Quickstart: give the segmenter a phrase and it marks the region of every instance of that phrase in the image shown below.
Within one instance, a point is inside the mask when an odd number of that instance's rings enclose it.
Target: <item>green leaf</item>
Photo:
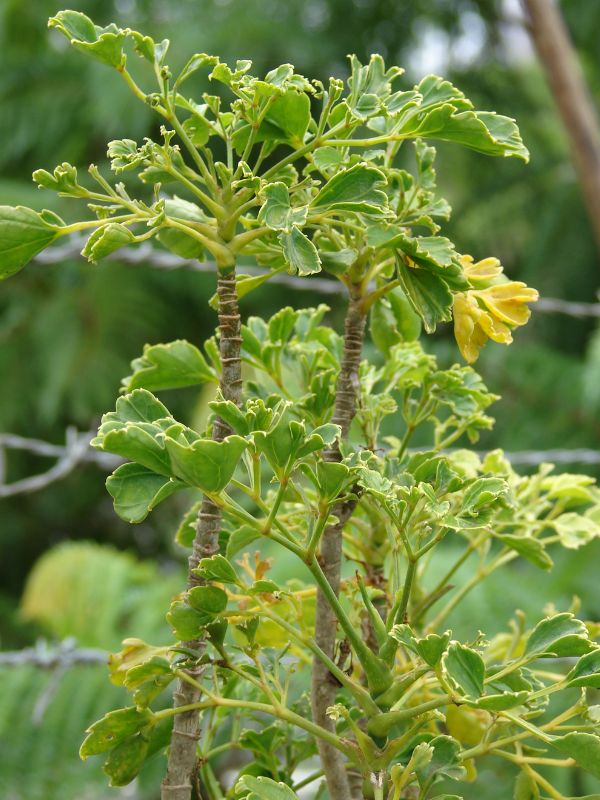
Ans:
[[[390,496],[393,496],[393,484],[389,479],[383,476],[376,470],[364,467],[359,467],[358,472],[359,478],[358,483],[365,491],[377,497],[382,501],[388,500]]]
[[[514,789],[513,800],[539,800],[540,796],[536,781],[527,773],[522,770],[517,777]]]
[[[160,229],[157,239],[169,250],[182,258],[189,259],[201,259],[204,255],[204,247],[197,239],[179,230],[167,227]],[[185,221],[207,223],[207,218],[199,207],[194,203],[185,200],[176,196],[165,199],[165,213],[167,217]]]
[[[207,493],[217,493],[224,489],[230,481],[243,451],[247,448],[248,442],[240,436],[234,435],[226,437],[222,442],[203,439],[199,439],[191,445],[185,445],[169,437],[165,437],[165,446],[170,457],[173,471],[176,476],[185,482],[202,490]]]
[[[281,591],[281,587],[273,581],[265,579],[254,581],[248,590],[248,594],[252,595],[265,593],[270,594]]]
[[[72,196],[76,196],[86,193],[79,184],[77,177],[77,168],[67,162],[64,162],[55,168],[52,174],[45,170],[39,169],[33,172],[32,177],[40,188],[48,188],[58,193]]]
[[[317,470],[318,488],[320,496],[327,502],[331,502],[341,494],[343,490],[347,488],[352,480],[352,475],[349,469],[346,465],[335,462],[327,462],[319,460],[317,464]]]
[[[218,61],[209,76],[209,80],[217,80],[229,86],[238,85],[243,76],[251,69],[252,61],[244,59],[235,61],[237,62],[234,71],[225,63]]]
[[[298,800],[298,796],[286,785],[282,783],[278,783],[269,778],[262,776],[257,777],[249,775],[244,775],[238,782],[235,788],[236,794],[240,794],[240,800]]]
[[[267,142],[273,145],[279,142],[287,141],[295,147],[301,147],[310,121],[310,100],[307,94],[290,87],[282,92],[281,87],[273,83],[257,82],[254,86],[262,89],[262,96],[268,98],[269,106],[264,119],[255,134],[254,143]],[[242,123],[236,130],[233,137],[233,146],[240,155],[244,150],[251,134],[251,127],[249,123]],[[286,67],[290,65],[281,65]]]
[[[133,698],[138,708],[147,705],[166,688],[175,677],[172,671],[170,662],[161,656],[154,655],[148,660],[129,669],[125,676],[124,684],[129,691],[133,693]]]
[[[158,438],[157,434],[161,432],[160,428],[150,423],[125,423],[123,426],[106,431],[102,438],[102,449],[136,463],[161,476],[172,477],[172,470],[169,455],[166,449],[162,438]]]
[[[258,450],[263,453],[274,470],[281,477],[292,465],[297,451],[305,439],[306,433],[304,425],[296,421],[289,421],[283,416],[269,432],[258,431],[254,433],[254,443]]]
[[[559,475],[550,475],[545,477],[541,484],[542,488],[547,494],[547,498],[551,500],[561,500],[561,506],[566,508],[591,502],[595,499],[591,488],[595,483],[595,479],[589,476],[580,474],[563,473]]]
[[[228,425],[234,433],[244,436],[250,432],[251,428],[251,415],[247,415],[233,402],[220,400],[222,401],[211,401],[209,404],[210,409]]]
[[[170,343],[153,345],[145,344],[142,356],[131,363],[133,373],[122,381],[127,391],[142,388],[153,391],[178,388],[218,381],[216,374],[208,365],[204,357],[197,347],[184,340],[176,340]]]
[[[8,206],[0,206],[0,280],[8,277],[18,272],[36,255],[52,243],[60,234],[60,229],[64,222],[50,212],[44,211],[40,213],[23,206],[12,207]]]
[[[287,342],[294,330],[299,315],[297,311],[287,306],[278,311],[269,319],[267,328],[269,341],[274,344]]]
[[[104,28],[97,26],[83,13],[70,10],[60,11],[60,12],[49,20],[49,26],[58,28],[70,41],[75,48],[91,55],[104,63],[114,67],[119,67],[125,62],[123,47],[127,32],[112,24]]]
[[[177,600],[172,603],[169,611],[166,616],[167,621],[172,628],[177,638],[182,641],[190,641],[198,637],[203,631],[212,618],[199,612],[182,600]]]
[[[392,82],[404,72],[400,67],[392,67],[386,70],[383,58],[377,54],[372,54],[367,65],[362,65],[355,55],[350,55],[351,75],[348,80],[348,85],[351,91],[347,99],[348,106],[356,118],[364,120],[380,108],[380,100],[389,97],[392,87]]]
[[[404,253],[410,259],[409,266],[415,265],[439,274],[450,287],[456,290],[466,289],[469,285],[463,274],[463,270],[458,260],[458,256],[451,241],[444,237],[439,236],[413,237],[397,234],[385,246],[396,248]]]
[[[517,125],[513,119],[490,112],[477,112],[470,110],[456,111],[456,106],[449,103],[443,103],[422,114],[413,115],[399,130],[400,135],[420,137],[455,142],[487,155],[508,157],[515,156],[528,162],[529,154],[521,139]]]
[[[326,424],[314,429],[311,434],[307,436],[304,424],[294,420],[289,421],[283,416],[269,432],[258,431],[254,433],[254,441],[258,450],[263,453],[276,473],[280,478],[287,474],[293,469],[296,462],[332,443],[341,431],[338,425]]]
[[[117,399],[115,411],[103,415],[99,433],[100,437],[103,428],[111,429],[116,425],[129,422],[145,422],[150,423],[170,417],[170,412],[155,396],[145,389],[139,388]],[[99,446],[95,441],[91,442],[95,446]]]
[[[320,171],[324,171],[332,169],[337,169],[342,164],[344,159],[341,151],[339,148],[328,146],[316,148],[313,153],[313,160],[315,165]]]
[[[183,122],[183,127],[190,139],[196,147],[204,147],[214,132],[214,128],[201,112],[206,110],[207,106],[198,106],[190,102],[190,106],[193,110],[193,114]]]
[[[239,737],[238,741],[241,746],[263,756],[271,757],[272,754],[285,738],[284,731],[277,724],[273,724],[259,731],[253,730],[243,730]]]
[[[89,261],[94,262],[109,255],[124,246],[130,244],[135,241],[135,235],[125,226],[119,223],[110,223],[95,230],[90,236],[81,252]]]
[[[584,623],[577,619],[575,619],[571,613],[565,612],[543,620],[536,625],[528,639],[525,651],[525,655],[541,657],[569,657],[588,653],[592,646],[588,637],[588,632]]]
[[[464,800],[462,796],[444,794],[442,795],[435,795],[437,796],[431,798],[431,800]]]
[[[140,710],[133,706],[109,712],[103,718],[96,722],[86,731],[88,735],[83,742],[80,748],[79,754],[81,758],[85,759],[90,756],[106,752],[112,749],[129,737],[134,735],[153,720],[153,713],[146,709]]]
[[[65,35],[76,40],[93,42],[96,38],[96,27],[92,20],[84,14],[80,12],[69,10],[59,12],[54,18],[49,21],[49,27],[58,27]]]
[[[515,692],[505,691],[498,694],[491,694],[480,698],[474,702],[469,704],[482,709],[490,711],[494,711],[507,710],[515,707],[521,705],[526,702],[529,695],[528,691]]]
[[[110,779],[110,786],[115,787],[126,786],[137,776],[148,754],[149,740],[140,733],[128,738],[112,750],[103,765],[103,769]]]
[[[448,643],[450,636],[450,631],[446,631],[443,635],[434,634],[430,634],[423,638],[416,638],[415,643],[417,652],[430,667],[435,667],[439,661]]]
[[[297,208],[291,208],[288,186],[281,182],[267,184],[261,192],[264,202],[259,212],[258,219],[260,223],[274,230],[281,230],[290,233],[294,225],[301,227],[306,221],[308,208],[304,206]]]
[[[193,570],[194,573],[206,580],[226,583],[237,584],[239,580],[234,568],[228,560],[222,554],[217,554],[208,558],[204,558],[200,560],[198,567]]]
[[[372,166],[364,163],[358,163],[352,167],[337,173],[323,186],[311,203],[311,207],[317,209],[344,210],[379,215],[387,204],[387,194],[379,188],[386,185],[386,179],[384,173]]]
[[[325,249],[323,242],[319,241],[320,248],[319,253],[323,269],[335,275],[345,274],[351,266],[355,263],[358,257],[358,252],[350,248],[343,248],[339,250],[335,250]]]
[[[198,513],[201,507],[202,501],[198,501],[190,507],[181,520],[175,534],[175,540],[181,547],[192,547],[196,532]]]
[[[140,523],[145,519],[152,509],[169,496],[180,489],[185,488],[184,484],[164,477],[155,473],[143,466],[133,463],[128,463],[118,467],[112,475],[106,480],[106,486],[109,493],[113,498],[115,511],[121,518],[130,523]]]
[[[213,68],[220,62],[218,57],[201,53],[192,55],[178,76],[175,82],[175,86],[179,86],[199,69],[206,67]]]
[[[407,624],[397,624],[392,627],[391,636],[397,641],[421,657],[429,667],[436,667],[446,649],[452,632],[448,630],[441,635],[435,634],[430,634],[423,638],[418,638],[411,627]]]
[[[542,542],[527,535],[509,534],[502,534],[497,536],[504,544],[510,547],[518,553],[524,558],[544,570],[550,570],[554,563],[550,555],[546,552],[545,547]]]
[[[209,585],[204,586],[197,586],[189,590],[187,594],[188,603],[195,610],[210,617],[217,615],[226,609],[227,603],[227,594],[221,589],[215,586]]]
[[[419,317],[414,311],[405,293],[400,287],[396,288],[386,293],[386,297],[389,303],[395,322],[395,327],[399,335],[399,340],[403,342],[411,342],[419,339],[421,331],[421,322]]]
[[[461,766],[459,759],[460,749],[460,743],[455,739],[449,736],[443,735],[435,737],[428,742],[429,747],[433,748],[433,752],[431,760],[421,768],[415,770],[420,784],[423,785],[435,777],[447,777],[455,780],[459,780],[465,776],[465,768]]]
[[[600,688],[600,648],[597,648],[582,656],[567,676],[568,687],[587,687]]]
[[[128,674],[133,668],[149,662],[154,658],[167,651],[167,647],[156,647],[148,644],[141,639],[133,638],[129,638],[123,641],[123,649],[119,652],[110,654],[108,660],[110,679],[112,683],[118,686],[125,686]]]
[[[595,777],[600,779],[600,737],[589,733],[583,733],[573,732],[560,737],[553,738],[552,745],[564,754],[574,759],[578,765]]]
[[[111,162],[111,170],[117,174],[137,168],[145,162],[145,157],[142,150],[137,147],[137,141],[126,138],[119,140],[113,140],[107,143],[107,156]]]
[[[391,347],[402,342],[418,340],[421,330],[421,319],[414,311],[410,302],[401,288],[397,287],[386,293],[385,297],[379,298],[372,306],[370,316],[370,331],[374,342],[377,347],[384,355],[389,356]]]
[[[431,108],[444,102],[451,102],[455,109],[460,110],[471,109],[473,106],[470,100],[467,99],[461,90],[456,87],[449,81],[439,76],[430,74],[424,77],[415,88],[422,95],[421,108]]]
[[[256,529],[248,525],[242,525],[231,533],[229,537],[226,549],[226,554],[228,558],[231,558],[248,545],[259,538],[260,534]]]
[[[428,333],[434,332],[438,322],[450,320],[453,297],[445,281],[427,269],[416,267],[408,267],[399,258],[398,263],[398,275],[405,293],[409,300],[414,310],[422,318],[425,329]]]
[[[274,99],[266,115],[266,121],[276,128],[275,138],[282,138],[290,141],[300,146],[303,142],[310,119],[310,100],[307,94],[290,89]]]
[[[157,43],[150,37],[133,30],[127,29],[127,33],[134,42],[134,47],[137,54],[148,61],[153,64],[156,62],[158,66],[162,66],[169,46],[169,40],[165,39]]]
[[[442,667],[450,681],[467,697],[479,697],[483,694],[485,671],[485,665],[480,655],[475,651],[455,641],[451,643],[446,652],[442,657]]]
[[[478,478],[470,484],[464,493],[461,505],[461,513],[466,513],[475,514],[506,495],[508,488],[506,481],[501,478],[494,477]]]
[[[274,268],[270,271],[257,275],[252,275],[240,273],[236,274],[236,291],[238,300],[244,297],[261,286],[279,272],[284,269],[283,265],[278,268]],[[209,300],[209,306],[215,310],[218,310],[219,299],[216,291]]]
[[[321,269],[321,263],[319,255],[315,245],[297,227],[293,226],[290,232],[283,232],[279,234],[279,240],[282,246],[284,258],[291,271],[303,275],[307,275],[319,272]]]
[[[587,544],[595,538],[600,538],[600,525],[589,517],[573,512],[568,512],[562,514],[554,519],[552,523],[564,548],[577,549],[583,545]]]

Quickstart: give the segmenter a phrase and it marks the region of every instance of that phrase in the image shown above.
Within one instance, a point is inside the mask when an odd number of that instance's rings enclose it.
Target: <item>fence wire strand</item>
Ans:
[[[201,262],[194,259],[186,259],[169,252],[156,250],[149,242],[141,245],[124,249],[109,255],[106,260],[140,266],[145,266],[165,270],[185,269],[199,272],[213,272],[216,266],[211,262]],[[595,303],[567,301],[562,299],[542,297],[536,304],[535,311],[545,313],[558,313],[577,318],[600,318],[600,302]],[[287,286],[296,290],[319,292],[325,294],[339,294],[341,284],[336,280],[319,277],[302,278],[284,273],[274,273],[269,280],[273,283]],[[80,258],[80,252],[85,242],[85,238],[75,236],[63,245],[51,248],[39,254],[35,259],[38,263],[49,265]],[[264,274],[264,270],[251,266],[243,266],[243,272],[252,275]]]
[[[89,444],[93,432],[78,432],[73,428],[67,428],[64,445],[58,445],[35,439],[29,439],[8,433],[0,434],[0,498],[38,491],[70,474],[80,463],[92,463],[109,472],[122,462],[114,456],[93,450]],[[169,252],[156,250],[148,242],[137,247],[125,249],[107,256],[109,260],[167,270],[188,269],[199,272],[211,272],[215,269],[212,263],[182,258]],[[559,464],[600,464],[600,451],[586,448],[531,450],[506,453],[507,458],[515,465],[534,466],[547,462]],[[34,454],[57,459],[52,467],[46,471],[11,483],[6,483],[6,450],[26,450]],[[559,313],[578,318],[600,318],[600,303],[571,302],[554,298],[540,298],[535,310],[545,313]],[[319,292],[325,294],[337,294],[341,288],[337,281],[321,277],[307,279],[277,272],[271,277],[272,282],[299,289]],[[79,258],[81,249],[85,241],[85,237],[73,236],[63,245],[48,249],[36,257],[37,263],[48,265]],[[243,270],[250,274],[262,274],[262,270],[248,265]]]

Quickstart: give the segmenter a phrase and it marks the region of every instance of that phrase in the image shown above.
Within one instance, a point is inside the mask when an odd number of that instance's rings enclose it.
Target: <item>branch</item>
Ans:
[[[161,800],[191,800],[194,775],[197,765],[197,743],[200,729],[198,708],[193,708],[200,698],[200,689],[195,681],[204,669],[201,665],[187,672],[195,680],[189,681],[179,679],[174,692],[174,709],[176,713],[169,751],[167,771],[161,787]],[[225,274],[218,270],[217,288],[218,302],[219,343],[221,367],[219,387],[224,398],[240,406],[242,385],[241,372],[241,324],[236,287],[235,268]],[[209,557],[219,552],[219,534],[221,527],[221,512],[219,507],[205,494],[199,511],[191,555],[188,560],[188,588],[204,584],[203,580],[193,572],[202,558]],[[214,441],[222,441],[231,431],[230,427],[218,416],[213,425],[212,437]],[[204,637],[184,642],[185,646],[194,651],[199,661],[205,647]],[[180,707],[189,708],[186,712],[177,713]]]
[[[326,528],[321,539],[319,559],[325,584],[318,588],[315,624],[315,643],[330,659],[334,658],[337,624],[334,609],[325,589],[329,589],[334,601],[339,593],[342,556],[342,533],[344,525],[354,510],[354,502],[336,504],[332,512],[339,522]],[[343,438],[347,437],[356,409],[358,390],[358,370],[361,358],[366,316],[361,305],[361,297],[350,296],[345,322],[344,352],[336,389],[335,408],[332,423],[340,425]],[[337,686],[326,666],[315,657],[313,664],[311,698],[312,714],[315,722],[334,733],[335,725],[327,715],[327,708],[335,703]],[[319,742],[318,749],[331,800],[348,800],[351,794],[345,762],[338,751],[326,742]],[[329,461],[342,460],[338,444],[324,452],[324,458]]]
[[[521,0],[528,19],[528,27],[568,137],[573,161],[579,178],[588,212],[595,234],[597,245],[600,250],[600,128],[595,108],[589,95],[576,53],[561,15],[558,3],[548,0]]]
[[[103,469],[112,470],[123,461],[109,454],[96,452],[90,448],[91,432],[79,433],[72,426],[66,430],[66,446],[59,446],[35,439],[28,439],[12,434],[0,434],[0,498],[39,491],[70,474],[79,463],[94,463]],[[38,455],[57,458],[56,463],[47,471],[9,484],[5,484],[4,453],[5,449],[18,449],[28,451]]]

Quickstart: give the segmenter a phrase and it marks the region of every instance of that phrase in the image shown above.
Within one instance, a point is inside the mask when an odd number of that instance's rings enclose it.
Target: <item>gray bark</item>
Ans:
[[[219,300],[218,315],[220,338],[219,342],[222,371],[220,381],[220,389],[224,398],[239,405],[241,400],[241,349],[240,320],[234,270],[226,275],[219,273],[217,291]],[[161,800],[190,800],[197,767],[197,744],[200,724],[198,711],[175,714],[168,760],[167,772],[161,787]],[[188,589],[204,582],[192,571],[202,559],[218,553],[221,516],[219,509],[205,496],[198,515],[196,531],[191,554],[188,561]],[[174,708],[199,702],[199,691],[187,681],[179,680],[174,693]],[[212,438],[216,441],[222,441],[232,431],[218,416],[213,425]],[[203,638],[183,643],[200,658],[205,648],[205,642]],[[187,670],[191,677],[200,678],[202,667]]]

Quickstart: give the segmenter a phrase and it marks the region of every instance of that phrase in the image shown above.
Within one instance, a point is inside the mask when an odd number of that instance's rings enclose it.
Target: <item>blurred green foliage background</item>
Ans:
[[[409,85],[430,71],[447,74],[476,104],[516,118],[532,155],[530,166],[501,162],[450,146],[439,146],[438,180],[454,211],[446,232],[462,252],[500,257],[510,278],[525,280],[546,296],[594,302],[598,285],[599,259],[562,128],[542,74],[529,47],[517,0],[89,0],[70,4],[103,24],[114,21],[172,41],[172,66],[181,66],[192,52],[216,53],[223,59],[252,58],[258,73],[290,60],[307,77],[345,76],[348,52],[364,60],[373,51],[406,68]],[[211,334],[216,322],[206,303],[215,289],[210,275],[110,263],[93,266],[78,261],[32,266],[0,290],[0,430],[61,443],[68,424],[89,430],[112,405],[122,376],[145,344],[183,337],[198,343]],[[175,506],[161,507],[148,522],[131,529],[115,517],[101,470],[91,464],[39,493],[0,500],[0,645],[4,650],[28,645],[38,636],[76,636],[81,645],[113,648],[126,636],[160,637],[165,600],[182,584],[184,556],[172,546]],[[107,69],[73,51],[45,22],[59,7],[47,1],[0,0],[0,203],[50,207],[69,216],[65,202],[38,191],[29,178],[35,167],[50,169],[65,159],[81,167],[104,161],[108,139],[156,134],[157,122]],[[489,344],[478,365],[490,389],[504,397],[494,410],[498,423],[480,445],[511,450],[562,447],[600,447],[600,334],[593,321],[534,312],[532,320],[510,349]],[[100,668],[80,667],[61,677],[41,714],[37,704],[53,677],[32,668],[1,670],[0,737],[10,742],[0,753],[0,795],[8,800],[113,797],[97,764],[80,764],[75,754],[83,728],[120,698]],[[468,603],[456,626],[469,632],[469,619],[492,633],[518,606],[537,614],[550,596],[563,609],[577,590],[587,616],[600,617],[594,565],[599,549],[563,558],[550,578],[524,565],[500,575]],[[600,107],[599,3],[560,2],[592,94]],[[286,303],[298,307],[328,300],[309,290],[297,291],[272,285],[243,301],[242,313],[267,315]],[[45,584],[38,573],[37,601],[19,608],[27,577],[39,557],[59,543],[83,540],[101,543],[51,551],[61,555]],[[13,481],[48,467],[46,460],[11,450],[6,478]],[[189,389],[168,404],[188,420],[201,413],[207,398]],[[448,326],[425,344],[447,365],[459,357]],[[126,797],[154,798],[162,766],[158,763]],[[488,800],[510,796],[501,775],[490,775]],[[339,326],[342,310],[335,299],[330,319]],[[87,577],[73,584],[71,568]],[[570,792],[582,790],[574,772]]]

